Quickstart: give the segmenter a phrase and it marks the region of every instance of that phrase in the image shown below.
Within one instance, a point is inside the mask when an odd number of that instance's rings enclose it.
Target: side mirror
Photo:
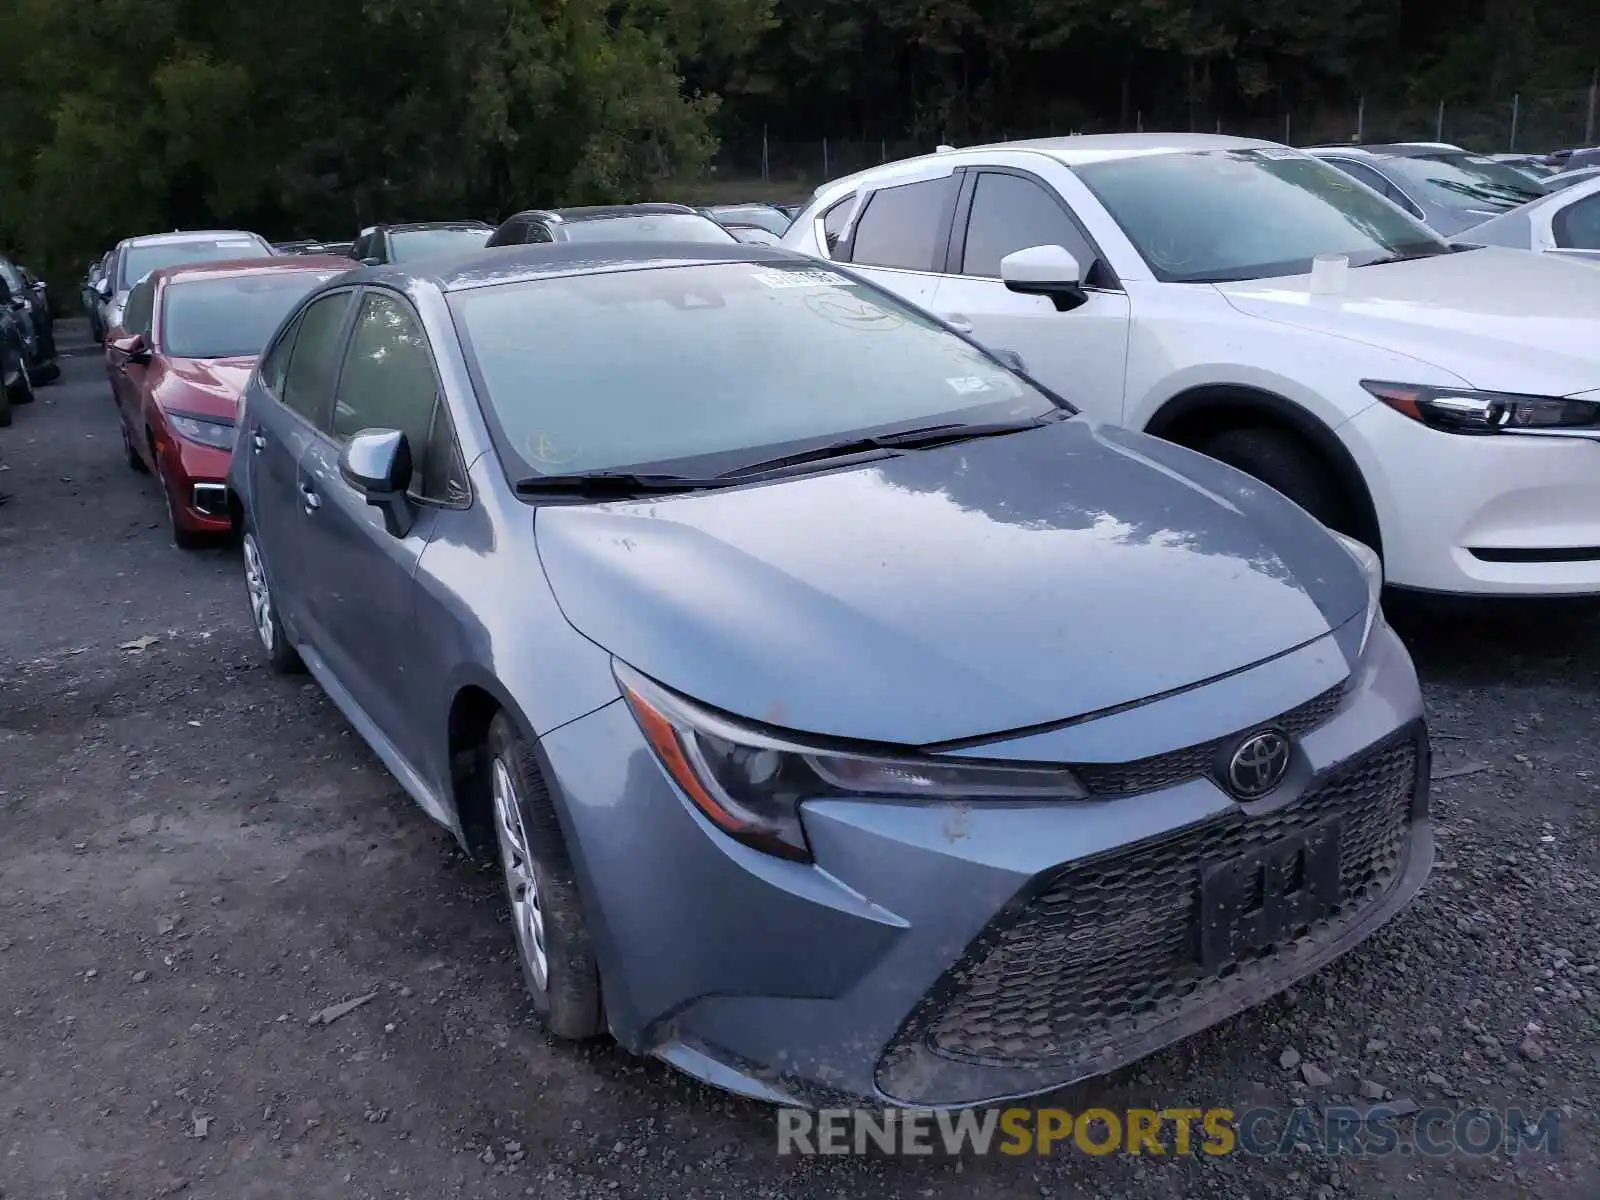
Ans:
[[[93,285],[94,291],[100,296],[102,300],[109,300],[112,295],[112,287],[110,282],[107,278],[102,278]]]
[[[134,334],[111,342],[112,349],[124,355],[129,363],[140,365],[149,364],[152,356],[150,348],[143,334]]]
[[[1054,300],[1057,310],[1066,311],[1083,303],[1086,298],[1083,288],[1083,270],[1075,256],[1060,245],[1040,245],[1016,251],[1003,257],[1001,261],[1001,277],[1007,288],[1016,293],[1046,296]]]
[[[1008,368],[1019,373],[1026,374],[1027,368],[1024,360],[1020,353],[1015,350],[991,348],[991,354]]]
[[[382,511],[387,532],[396,537],[404,537],[413,525],[414,513],[406,494],[413,475],[413,461],[407,438],[403,432],[392,429],[365,429],[352,436],[340,454],[339,469],[344,480],[363,495],[368,504]]]
[[[44,294],[47,290],[47,283],[43,280],[34,280],[30,286],[33,291],[40,294]]]
[[[26,296],[20,295],[12,295],[9,299],[9,306],[13,309],[19,311],[24,311],[29,309],[30,305]]]
[[[381,265],[380,260],[374,256],[367,256],[360,259],[361,264],[365,266],[372,266]]]

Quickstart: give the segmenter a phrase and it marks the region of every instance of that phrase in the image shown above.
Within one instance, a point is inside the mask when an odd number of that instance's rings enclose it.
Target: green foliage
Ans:
[[[1284,112],[1357,97],[1431,112],[1438,101],[1503,106],[1513,92],[1584,88],[1600,58],[1600,7],[1591,0],[1481,0],[1476,6],[1402,5],[1393,0],[885,0],[870,6],[851,0],[275,0],[270,5],[189,0],[0,0],[0,243],[47,272],[67,297],[84,264],[121,236],[152,229],[219,225],[252,228],[272,237],[342,237],[375,220],[503,215],[518,206],[656,197],[709,162],[717,138],[742,136],[964,139],[1028,130],[1131,126],[1137,111],[1151,128],[1228,117],[1282,122]]]
[[[769,21],[770,0],[280,0],[270,4],[223,4],[200,0],[0,0],[7,63],[0,70],[0,242],[47,271],[66,296],[87,262],[122,235],[173,227],[240,226],[274,237],[346,236],[370,221],[471,215],[491,218],[519,206],[639,197],[665,176],[698,171],[714,149],[715,97],[694,92],[684,82],[682,62],[725,64],[744,58]]]

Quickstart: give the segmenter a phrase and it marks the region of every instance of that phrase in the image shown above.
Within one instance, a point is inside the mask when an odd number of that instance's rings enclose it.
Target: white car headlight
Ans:
[[[1457,434],[1480,435],[1531,433],[1564,433],[1570,436],[1600,434],[1600,403],[1580,399],[1467,389],[1370,381],[1362,381],[1363,388],[1395,411],[1436,430]]]
[[[1381,598],[1384,581],[1381,559],[1376,552],[1358,540],[1330,530],[1332,534],[1361,567],[1368,583],[1368,601],[1357,655],[1364,652],[1373,627],[1380,612]]]

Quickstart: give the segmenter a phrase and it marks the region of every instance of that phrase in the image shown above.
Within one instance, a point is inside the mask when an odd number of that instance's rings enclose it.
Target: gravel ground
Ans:
[[[778,1159],[772,1112],[713,1092],[605,1045],[578,1050],[549,1043],[532,1021],[511,953],[497,877],[465,860],[402,794],[315,687],[267,675],[248,628],[236,550],[181,553],[167,542],[153,485],[124,467],[102,366],[68,322],[66,375],[0,435],[0,578],[0,1198],[357,1199],[367,1197],[915,1198],[1166,1197],[1594,1197],[1600,1190],[1594,1103],[1600,1071],[1600,955],[1592,933],[1600,904],[1597,822],[1600,626],[1580,617],[1407,619],[1436,731],[1438,867],[1420,902],[1377,937],[1292,993],[1060,1102],[1069,1107],[1306,1106],[1391,1094],[1398,1101],[1563,1110],[1560,1153],[1436,1159],[1291,1153],[1279,1158]],[[307,1023],[323,1007],[375,992],[373,1000],[330,1025]]]

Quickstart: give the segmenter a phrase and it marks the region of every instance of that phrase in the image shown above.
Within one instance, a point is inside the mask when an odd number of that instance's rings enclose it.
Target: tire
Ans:
[[[58,380],[62,372],[58,363],[53,356],[42,359],[29,373],[31,383],[36,387],[46,386]]]
[[[0,368],[0,390],[7,404],[6,415],[0,419],[0,424],[10,424],[9,407],[30,403],[34,400],[33,386],[23,357],[19,353],[13,357],[11,365],[12,382],[8,385],[4,381],[8,372]]]
[[[1290,431],[1268,427],[1248,427],[1228,430],[1205,439],[1194,447],[1201,452],[1230,465],[1273,487],[1330,528],[1349,534],[1352,514],[1343,489],[1324,459],[1298,435]]]
[[[269,669],[275,674],[286,675],[302,673],[305,669],[302,660],[289,641],[279,620],[254,532],[246,527],[242,546],[247,592],[250,598],[252,623],[267,655]]]
[[[119,427],[122,435],[125,459],[131,470],[139,474],[149,474],[149,467],[138,453],[133,441],[128,432],[126,425],[119,418]]]
[[[489,734],[489,770],[495,832],[512,918],[513,936],[524,979],[542,1023],[551,1034],[568,1040],[593,1038],[606,1030],[598,970],[567,846],[532,745],[503,712],[494,717]]]
[[[205,534],[187,529],[180,524],[177,505],[173,501],[171,490],[165,478],[158,474],[157,482],[161,491],[167,518],[170,536],[175,546],[181,550],[197,550],[213,544],[211,538]],[[271,614],[275,620],[275,609]]]

